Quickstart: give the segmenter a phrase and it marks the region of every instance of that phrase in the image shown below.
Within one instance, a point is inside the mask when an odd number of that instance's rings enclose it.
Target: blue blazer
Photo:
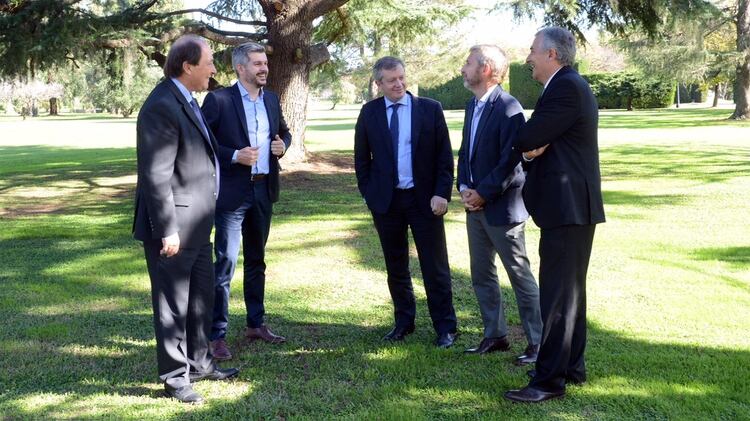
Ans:
[[[522,108],[518,101],[498,85],[490,94],[477,126],[473,153],[469,156],[470,133],[474,107],[474,100],[469,101],[466,106],[462,142],[458,157],[458,176],[457,187],[463,184],[476,190],[486,201],[484,208],[487,221],[492,226],[513,224],[526,221],[529,215],[523,203],[522,193],[525,177],[521,163],[521,154],[513,150],[513,140],[519,127],[523,125],[525,120]],[[469,167],[474,181],[470,181]]]
[[[235,150],[239,150],[250,145],[245,113],[239,89],[236,84],[230,87],[220,89],[209,93],[203,103],[202,110],[205,117],[218,142],[218,156],[221,169],[221,186],[216,208],[224,210],[235,210],[252,194],[251,167],[230,162]],[[271,140],[278,134],[288,148],[291,143],[291,135],[283,116],[278,97],[274,92],[264,89],[263,99],[269,120]],[[271,202],[277,202],[279,195],[279,168],[278,157],[270,153],[269,160],[268,188]]]
[[[605,222],[601,187],[597,134],[598,128],[598,108],[596,100],[587,82],[571,67],[565,66],[555,74],[538,100],[532,115],[526,124],[519,129],[513,147],[521,153],[549,144],[544,153],[527,164],[528,172],[523,194],[526,205],[536,224],[541,228],[553,228],[568,225],[590,225]]]
[[[428,98],[419,98],[407,92],[412,97],[411,130],[411,144],[413,179],[418,208],[425,217],[435,217],[430,206],[430,199],[436,195],[449,200],[453,182],[454,163],[447,125],[440,103]],[[392,201],[396,172],[393,148],[387,121],[384,98],[380,97],[365,104],[361,110],[355,128],[354,150],[355,170],[359,190],[371,211],[377,213],[386,213]]]

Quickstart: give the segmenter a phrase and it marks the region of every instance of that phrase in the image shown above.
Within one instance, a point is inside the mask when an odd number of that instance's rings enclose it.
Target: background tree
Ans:
[[[730,119],[750,119],[750,0],[720,0],[713,2],[702,0],[632,0],[613,2],[606,0],[563,0],[550,2],[535,0],[510,0],[510,3],[502,2],[497,7],[511,7],[516,17],[520,19],[531,15],[539,9],[543,9],[545,23],[567,27],[581,39],[586,40],[582,30],[582,25],[597,25],[616,36],[625,36],[630,33],[640,32],[651,38],[657,37],[664,25],[671,19],[687,20],[714,11],[731,18],[737,27],[736,52],[739,57],[736,63],[736,82],[735,109]]]

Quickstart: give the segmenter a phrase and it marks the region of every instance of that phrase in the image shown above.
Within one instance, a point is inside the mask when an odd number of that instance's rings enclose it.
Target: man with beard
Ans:
[[[526,387],[504,393],[507,399],[518,402],[538,402],[563,396],[568,383],[581,384],[587,379],[584,358],[586,342],[586,278],[596,224],[605,222],[602,196],[598,149],[598,104],[587,82],[572,68],[576,52],[575,38],[570,31],[557,27],[547,27],[537,33],[526,61],[532,68],[532,77],[545,86],[528,122],[520,128],[514,142],[514,148],[522,153],[528,164],[528,175],[523,194],[525,204],[541,232],[539,247],[540,263],[539,276],[543,334],[535,371],[530,372],[532,379]]]
[[[525,120],[519,102],[500,87],[507,74],[509,65],[505,53],[495,45],[478,45],[472,47],[462,70],[465,87],[474,93],[475,97],[467,104],[463,132],[463,140],[458,156],[458,170],[457,185],[465,208],[471,267],[472,284],[478,301],[484,327],[483,339],[478,346],[466,350],[467,353],[483,354],[510,349],[502,299],[494,256],[499,256],[515,293],[522,324],[528,344],[524,353],[515,360],[517,364],[535,363],[541,336],[542,325],[539,304],[539,290],[531,270],[526,252],[524,227],[528,216],[521,194],[525,177],[520,161],[520,155],[512,149],[513,136]]]
[[[207,90],[209,79],[216,73],[211,50],[203,38],[186,36],[175,41],[168,54],[164,68],[165,80],[155,87],[140,109],[137,122],[137,181],[133,230],[135,239],[142,240],[151,284],[159,379],[163,381],[166,393],[181,402],[198,404],[203,401],[202,396],[193,390],[191,382],[202,380],[224,380],[237,375],[238,369],[220,370],[212,360],[208,342],[213,295],[210,234],[213,223],[216,195],[219,190],[216,156],[217,145],[211,132],[207,129],[199,107],[190,92]]]
[[[291,135],[282,114],[278,95],[265,89],[268,73],[268,60],[263,46],[250,42],[234,47],[231,62],[239,80],[235,85],[208,94],[202,107],[209,125],[217,136],[222,188],[217,201],[215,243],[215,298],[211,342],[214,358],[222,360],[232,359],[232,355],[226,344],[230,282],[236,268],[241,239],[244,259],[244,298],[247,311],[245,337],[250,340],[258,339],[271,343],[283,343],[284,337],[274,334],[264,322],[265,246],[269,235],[273,204],[279,197],[279,159],[290,145]]]

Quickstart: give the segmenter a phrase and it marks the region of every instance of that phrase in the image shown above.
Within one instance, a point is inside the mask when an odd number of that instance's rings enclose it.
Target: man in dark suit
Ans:
[[[237,375],[238,369],[220,370],[213,361],[208,344],[213,296],[213,277],[210,239],[216,198],[219,188],[215,140],[206,126],[197,104],[191,95],[191,91],[204,91],[215,72],[211,50],[202,38],[187,35],[177,40],[169,52],[164,69],[165,79],[151,93],[140,110],[137,122],[137,159],[138,173],[133,231],[136,239],[143,241],[146,261],[151,282],[159,376],[168,394],[181,402],[200,403],[203,398],[192,389],[191,382],[204,379],[221,380]]]
[[[273,333],[264,321],[265,257],[265,247],[270,231],[273,204],[279,197],[279,159],[290,145],[291,135],[283,117],[277,95],[265,89],[268,73],[268,62],[264,47],[255,43],[245,43],[233,48],[232,63],[239,81],[232,86],[209,93],[204,101],[203,110],[208,124],[217,137],[222,189],[217,200],[215,243],[215,298],[211,340],[212,350],[216,359],[226,360],[232,357],[225,340],[228,323],[228,306],[230,285],[237,263],[241,240],[243,247],[244,269],[244,298],[247,311],[245,337],[251,340],[260,339],[270,343],[283,343],[285,338]]]
[[[408,229],[410,228],[415,242],[426,291],[428,306],[434,329],[437,333],[436,345],[444,349],[453,345],[457,330],[443,221],[447,208],[453,181],[453,160],[448,130],[440,103],[433,100],[417,97],[406,91],[405,67],[402,61],[393,57],[382,57],[373,66],[373,77],[384,96],[369,102],[362,107],[355,128],[354,161],[359,190],[372,214],[382,247],[386,264],[388,286],[394,304],[395,325],[383,340],[400,341],[415,330],[416,307],[409,267]]]
[[[510,344],[507,338],[507,327],[494,257],[499,255],[516,296],[522,324],[528,344],[524,353],[516,359],[517,364],[529,364],[535,362],[541,337],[542,325],[539,304],[539,289],[531,271],[526,252],[524,227],[528,216],[521,193],[525,178],[518,153],[512,150],[513,137],[524,121],[521,105],[499,85],[507,75],[508,61],[504,52],[494,44],[473,46],[462,70],[464,85],[476,95],[466,106],[462,145],[459,153],[457,185],[467,212],[467,230],[471,263],[472,284],[478,301],[484,327],[483,339],[478,346],[466,350],[467,353],[485,353],[510,350]]]
[[[586,380],[584,357],[586,341],[586,277],[596,224],[605,221],[602,197],[597,138],[598,122],[597,102],[587,82],[571,67],[575,59],[575,39],[569,31],[558,27],[547,27],[537,33],[527,60],[531,66],[533,78],[545,85],[530,120],[519,129],[514,146],[528,162],[528,174],[523,194],[526,207],[541,231],[539,248],[540,260],[540,300],[543,324],[542,342],[532,379],[524,389],[507,391],[504,397],[516,402],[539,402],[564,395],[567,382],[579,384]]]

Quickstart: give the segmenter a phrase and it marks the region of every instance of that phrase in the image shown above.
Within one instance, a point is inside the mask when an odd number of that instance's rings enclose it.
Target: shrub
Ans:
[[[534,107],[538,98],[541,93],[543,86],[532,78],[530,66],[520,62],[510,63],[509,74],[509,93],[517,99],[525,109],[530,109]]]
[[[463,86],[463,77],[460,75],[442,84],[432,87],[426,87],[420,86],[420,96],[431,98],[441,102],[444,109],[464,109],[467,103],[473,94]]]

